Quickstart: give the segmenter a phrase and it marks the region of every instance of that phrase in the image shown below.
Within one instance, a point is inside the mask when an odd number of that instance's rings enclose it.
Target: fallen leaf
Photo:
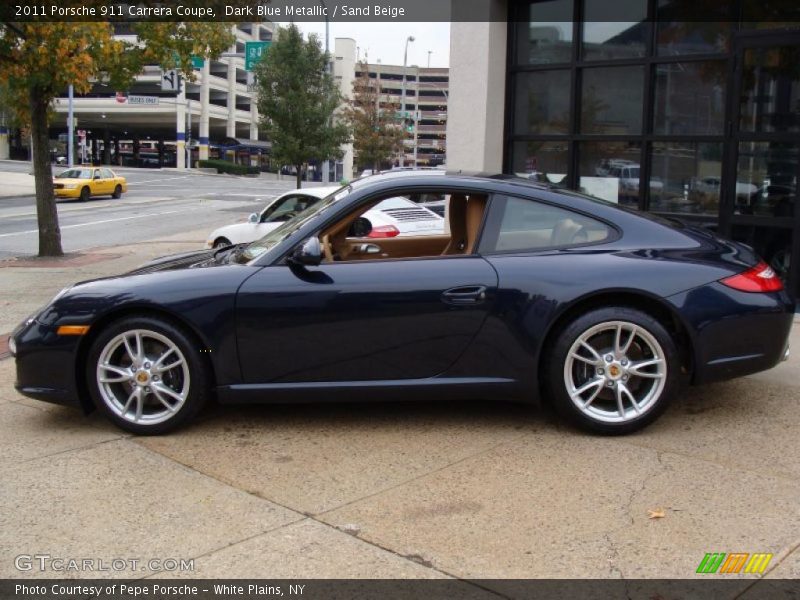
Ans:
[[[649,519],[656,519],[665,518],[666,514],[663,508],[657,508],[653,509],[650,509],[647,511]]]

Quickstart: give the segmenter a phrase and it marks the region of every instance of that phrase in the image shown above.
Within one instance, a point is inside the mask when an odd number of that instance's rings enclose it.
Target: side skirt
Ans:
[[[424,379],[365,381],[244,384],[217,387],[217,399],[221,404],[246,403],[338,402],[357,401],[450,400],[465,399],[515,400],[520,398],[520,386],[516,380],[501,378],[430,378]]]

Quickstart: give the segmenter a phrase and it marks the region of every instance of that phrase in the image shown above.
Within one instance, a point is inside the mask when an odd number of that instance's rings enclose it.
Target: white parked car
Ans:
[[[251,214],[247,222],[224,226],[215,230],[209,235],[206,244],[209,248],[219,248],[233,244],[248,243],[259,239],[294,216],[340,188],[340,186],[325,186],[293,190],[280,195],[265,207],[260,214],[256,213]],[[445,219],[435,212],[405,197],[393,197],[382,201],[361,215],[370,221],[371,230],[367,237],[382,238],[402,236],[441,235],[445,230]]]
[[[272,201],[259,213],[251,214],[247,222],[224,226],[213,231],[207,239],[207,246],[215,248],[242,243],[251,242],[264,236],[298,213],[319,201],[337,190],[341,186],[324,186],[295,189],[281,194]]]

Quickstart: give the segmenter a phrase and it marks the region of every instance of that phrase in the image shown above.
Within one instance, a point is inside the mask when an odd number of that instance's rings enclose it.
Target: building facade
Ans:
[[[257,103],[249,86],[243,57],[246,41],[268,41],[272,39],[274,25],[268,22],[231,24],[236,40],[225,56],[210,61],[206,60],[195,68],[195,81],[182,81],[180,93],[162,90],[162,70],[157,66],[146,67],[128,91],[121,92],[96,83],[90,92],[74,98],[73,113],[76,120],[76,161],[84,160],[96,163],[145,166],[186,166],[189,157],[194,160],[218,157],[245,163],[257,163],[267,156],[268,144],[259,138]],[[66,152],[64,142],[67,129],[68,102],[66,95],[55,102],[51,128],[51,139],[61,152]],[[116,25],[117,37],[133,42],[137,39],[124,25]],[[4,131],[0,127],[0,158],[9,151],[2,148]]]
[[[405,166],[432,167],[446,164],[448,104],[449,98],[449,68],[385,65],[380,63],[357,63],[355,65],[355,78],[363,75],[362,65],[366,64],[369,78],[375,81],[380,90],[379,103],[384,108],[393,106],[400,112],[408,113],[406,121],[407,132],[402,157],[396,157],[395,164]]]
[[[453,22],[451,36],[451,85],[453,90],[448,131],[450,168],[511,173],[580,191],[639,210],[662,214],[705,226],[752,246],[785,278],[794,293],[798,292],[800,281],[800,214],[796,209],[800,168],[800,31],[798,23],[777,17],[770,2],[707,3],[687,14],[689,5],[681,0],[624,0],[612,6],[602,0],[492,0],[481,3],[487,13],[487,22]]]

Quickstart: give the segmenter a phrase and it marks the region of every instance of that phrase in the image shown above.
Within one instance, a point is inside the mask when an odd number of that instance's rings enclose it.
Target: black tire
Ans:
[[[112,195],[112,198],[117,199],[121,198],[122,194],[122,189],[121,185],[117,184]]]
[[[81,200],[79,201],[85,202],[89,201],[89,200],[91,196],[90,188],[88,186],[84,186],[81,190],[79,199]]]
[[[211,393],[211,367],[201,355],[199,345],[192,336],[176,325],[162,318],[142,315],[126,317],[112,323],[103,329],[92,343],[85,367],[86,379],[92,400],[99,410],[120,428],[139,435],[157,435],[169,432],[183,425],[195,416],[207,401]],[[186,386],[183,403],[175,412],[161,421],[152,423],[134,422],[134,408],[120,414],[119,407],[115,410],[107,398],[109,393],[101,391],[98,379],[98,363],[107,345],[112,344],[122,334],[133,330],[150,332],[168,339],[182,353],[187,369],[180,368],[179,377]],[[135,378],[130,381],[112,384],[120,402],[130,390],[136,389]],[[165,412],[152,394],[146,401],[154,412],[159,409]],[[147,351],[147,356],[151,356],[150,352],[158,352],[158,341],[152,339],[144,344],[147,350],[147,343],[152,344]],[[168,377],[165,373],[160,381],[162,392]],[[117,351],[124,357],[129,355],[121,348]],[[188,383],[182,376],[188,372]],[[160,380],[156,375],[154,381]],[[164,363],[172,362],[172,358]]]
[[[232,245],[232,243],[227,238],[221,237],[214,241],[213,249],[218,249],[223,247]]]
[[[548,359],[544,367],[546,401],[564,418],[574,425],[584,430],[605,435],[622,435],[644,428],[661,415],[683,383],[680,354],[672,337],[660,322],[645,312],[628,307],[607,307],[591,311],[578,317],[564,327],[547,350]],[[657,344],[659,353],[663,355],[663,363],[646,369],[666,370],[662,377],[654,378],[628,374],[627,367],[621,368],[612,346],[607,350],[602,349],[613,343],[614,332],[601,329],[612,322],[628,323],[647,333]],[[594,338],[602,362],[593,366],[584,361],[570,358],[572,347],[582,335],[592,332],[594,327],[600,329]],[[629,366],[638,361],[647,361],[658,355],[650,352],[646,334],[641,334],[631,342],[628,351],[621,355]],[[581,368],[585,377],[580,384],[601,380],[606,382],[589,389],[573,401],[568,388],[568,379],[573,383],[575,391],[580,386],[573,379],[581,376]],[[640,404],[640,414],[634,413],[634,404],[628,396],[619,391],[617,386],[633,393],[635,397],[640,391],[643,400],[652,394],[651,399]],[[577,403],[587,401],[594,392],[598,394],[588,410],[580,408]],[[623,411],[617,411],[619,395],[623,398]],[[609,422],[616,410],[616,415],[622,415],[619,422]],[[590,360],[593,355],[586,350],[580,350]],[[630,330],[623,329],[623,339],[627,339]],[[612,376],[621,378],[611,381],[612,388],[607,385]],[[615,357],[607,364],[609,356]]]

